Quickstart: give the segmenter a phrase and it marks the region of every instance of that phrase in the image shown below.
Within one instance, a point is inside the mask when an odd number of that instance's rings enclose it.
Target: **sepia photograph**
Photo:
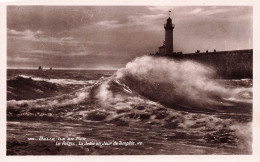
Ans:
[[[225,6],[221,5],[201,6],[149,6],[141,5],[135,6],[55,5],[7,5],[6,10],[6,39],[7,44],[6,91],[6,156],[29,155],[252,155],[253,130],[253,6]]]

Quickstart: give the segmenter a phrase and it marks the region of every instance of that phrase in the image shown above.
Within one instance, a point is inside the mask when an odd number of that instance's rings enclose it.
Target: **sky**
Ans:
[[[38,68],[38,66],[58,68],[85,69],[117,69],[125,66],[126,63],[132,60],[136,57],[151,53],[158,52],[158,47],[162,45],[164,40],[164,30],[163,26],[169,16],[168,11],[171,10],[171,17],[175,26],[173,33],[173,44],[175,52],[191,53],[200,50],[200,52],[217,50],[218,51],[228,50],[253,49],[253,8],[248,6],[181,6],[177,7],[165,6],[7,6],[7,64],[8,68]]]

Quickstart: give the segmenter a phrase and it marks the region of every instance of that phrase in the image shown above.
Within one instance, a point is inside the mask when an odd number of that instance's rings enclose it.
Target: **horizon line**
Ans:
[[[52,67],[52,70],[117,70],[121,68],[58,68]],[[6,70],[38,70],[38,66],[37,68],[27,67],[7,67]],[[41,70],[48,70],[49,72],[50,68],[44,68]]]

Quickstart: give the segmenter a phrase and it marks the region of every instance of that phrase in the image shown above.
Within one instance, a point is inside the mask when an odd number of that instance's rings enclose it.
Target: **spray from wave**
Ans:
[[[156,58],[149,56],[145,56],[136,59],[126,65],[126,67],[117,71],[117,73],[113,76],[112,81],[118,80],[120,82],[128,86],[132,90],[143,96],[144,96],[151,100],[173,107],[179,106],[188,108],[203,107],[208,110],[213,109],[213,111],[217,107],[225,107],[232,106],[232,102],[228,99],[240,98],[249,101],[251,100],[250,92],[250,88],[226,88],[214,79],[215,73],[214,69],[203,65],[193,61],[182,61],[170,60],[166,58]],[[248,93],[249,95],[240,95]]]

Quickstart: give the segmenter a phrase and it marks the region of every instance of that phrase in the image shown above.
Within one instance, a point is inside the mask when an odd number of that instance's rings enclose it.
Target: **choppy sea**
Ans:
[[[144,56],[131,61],[123,68],[116,71],[102,70],[29,70],[7,69],[7,155],[134,155],[141,155],[218,154],[252,154],[252,132],[252,79],[216,79],[214,69],[192,61],[176,61],[163,58],[155,58],[148,56]]]

